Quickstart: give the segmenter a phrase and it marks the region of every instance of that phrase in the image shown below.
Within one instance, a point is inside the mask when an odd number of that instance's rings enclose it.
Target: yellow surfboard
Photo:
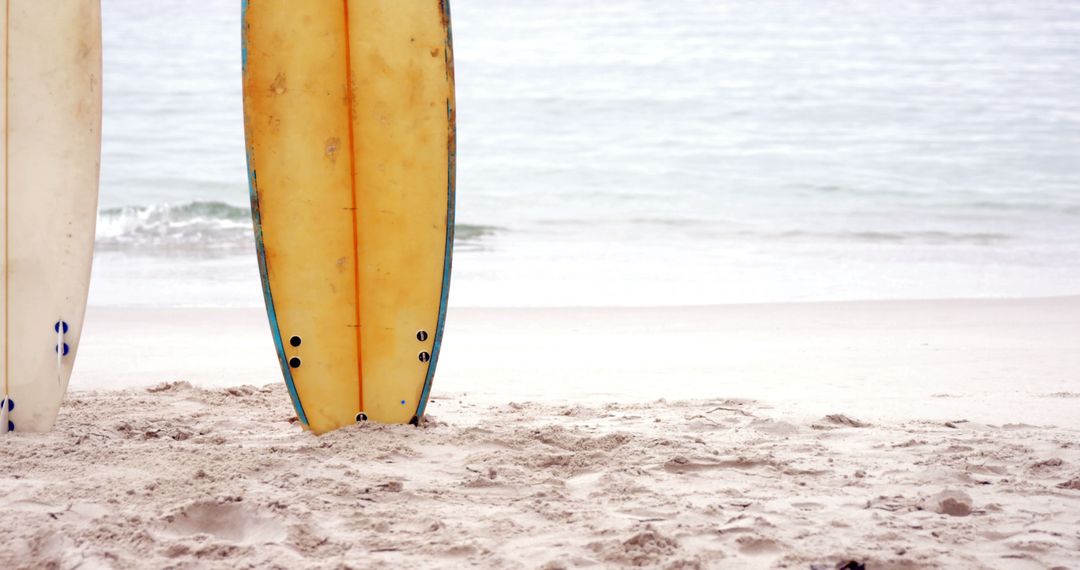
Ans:
[[[318,434],[367,419],[385,423],[417,423],[423,415],[439,353],[447,302],[453,237],[455,129],[454,80],[448,0],[248,0],[243,3],[243,87],[249,178],[257,248],[267,310],[284,377],[301,423]]]

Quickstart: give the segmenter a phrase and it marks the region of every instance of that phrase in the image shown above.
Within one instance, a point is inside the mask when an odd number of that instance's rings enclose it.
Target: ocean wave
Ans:
[[[917,231],[814,231],[794,230],[792,231],[769,233],[768,237],[791,240],[821,240],[858,243],[915,243],[929,245],[962,244],[982,246],[995,245],[1011,240],[1014,236],[1002,233],[984,232],[959,232],[935,230]]]
[[[972,202],[964,205],[973,209],[998,212],[1013,213],[1056,214],[1058,215],[1075,216],[1080,215],[1080,205],[1062,203],[1048,200],[1042,201],[1016,201],[1000,200],[996,201],[985,200]]]
[[[851,229],[847,228],[825,229],[807,229],[789,224],[785,227],[747,227],[745,222],[729,219],[706,219],[693,217],[656,216],[630,218],[623,220],[588,220],[577,218],[540,220],[537,225],[545,231],[552,227],[588,228],[609,233],[621,229],[634,235],[668,236],[679,235],[721,244],[726,242],[765,243],[772,242],[815,243],[925,245],[935,246],[955,245],[994,246],[1014,241],[1023,237],[1014,233],[936,229]]]
[[[252,215],[248,208],[235,206],[221,202],[190,202],[185,204],[158,204],[150,206],[129,206],[104,209],[97,214],[97,246],[109,249],[163,249],[192,248],[216,250],[240,249],[252,246]]]
[[[208,252],[226,252],[252,251],[254,247],[250,208],[214,201],[196,201],[182,204],[160,204],[149,206],[132,206],[99,210],[96,240],[97,247],[107,250],[136,251],[145,253]],[[484,249],[491,237],[504,230],[498,226],[457,224],[455,228],[455,248],[466,251]]]
[[[455,224],[454,233],[454,246],[456,251],[481,251],[490,249],[491,243],[491,238],[497,234],[506,231],[505,228],[494,226],[485,225]]]
[[[249,209],[220,202],[208,201],[198,201],[182,204],[160,204],[149,206],[133,206],[104,209],[99,212],[96,241],[98,246],[107,249],[185,249],[230,250],[252,247],[252,223]]]

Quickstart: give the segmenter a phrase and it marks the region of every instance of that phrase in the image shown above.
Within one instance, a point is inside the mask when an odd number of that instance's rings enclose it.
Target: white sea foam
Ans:
[[[103,248],[136,249],[149,252],[159,249],[182,248],[216,250],[242,248],[251,249],[253,245],[250,210],[218,202],[193,202],[179,205],[163,204],[146,207],[130,207],[105,209],[99,212],[96,244]]]

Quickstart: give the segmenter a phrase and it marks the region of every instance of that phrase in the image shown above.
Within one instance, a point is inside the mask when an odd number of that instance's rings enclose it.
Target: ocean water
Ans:
[[[458,88],[458,232],[451,299],[453,305],[655,305],[891,298],[1005,297],[1080,293],[1080,3],[1070,0],[817,0],[697,0],[598,2],[575,0],[458,0],[453,6]],[[204,0],[171,3],[104,0],[105,111],[100,215],[91,304],[257,306],[261,301],[248,206],[240,93],[239,2]]]

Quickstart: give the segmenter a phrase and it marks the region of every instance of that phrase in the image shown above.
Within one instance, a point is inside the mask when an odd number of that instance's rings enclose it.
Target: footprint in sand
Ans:
[[[184,508],[177,514],[169,515],[164,518],[164,530],[169,533],[180,536],[209,535],[221,540],[241,544],[263,544],[281,542],[286,538],[286,528],[280,523],[270,518],[263,516],[239,503],[196,502]]]
[[[782,550],[781,545],[775,540],[758,536],[742,536],[736,539],[740,553],[747,555],[753,556],[762,555],[772,555]]]

